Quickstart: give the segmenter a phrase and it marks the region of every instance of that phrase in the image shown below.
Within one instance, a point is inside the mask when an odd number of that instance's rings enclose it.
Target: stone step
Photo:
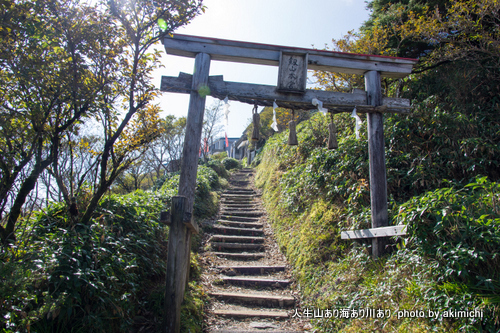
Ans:
[[[221,198],[220,204],[242,204],[244,205],[255,204],[255,202],[253,198]]]
[[[228,189],[223,192],[223,194],[235,194],[250,195],[254,195],[255,193],[256,192],[252,189],[239,189],[233,188],[235,189]]]
[[[252,205],[254,206],[256,205],[254,201],[249,201],[227,200],[223,200],[219,202],[222,204],[220,205],[239,205],[248,206]]]
[[[222,281],[225,283],[236,285],[250,286],[259,287],[286,287],[290,284],[290,280],[265,279],[261,278],[256,278],[234,277],[222,277]]]
[[[255,199],[256,195],[242,195],[230,194],[224,195],[224,194],[219,198],[221,198],[221,202],[233,201],[240,202],[251,202]]]
[[[213,235],[210,239],[209,241],[213,243],[214,242],[218,242],[237,243],[263,243],[265,239],[264,237],[254,236],[248,236],[228,235]]]
[[[241,253],[221,252],[212,252],[210,253],[219,257],[234,260],[257,260],[261,259],[265,257],[265,253]]]
[[[254,199],[257,195],[253,193],[246,193],[240,192],[238,193],[225,193],[221,195],[221,199],[229,199],[234,196],[240,196],[239,195],[243,196],[250,197],[249,199]],[[237,198],[239,197],[235,197]]]
[[[262,275],[276,272],[285,271],[286,267],[284,266],[218,266],[217,269],[221,270],[222,274],[234,276],[239,274],[246,275]]]
[[[225,201],[227,202],[222,202],[220,203],[226,207],[255,207],[253,208],[258,207],[257,203],[253,202],[229,202]]]
[[[254,207],[248,207],[232,206],[228,206],[224,205],[222,208],[222,211],[228,210],[229,211],[236,211],[251,212],[256,210],[258,208]]]
[[[209,295],[227,301],[233,301],[240,302],[246,304],[257,304],[261,306],[278,307],[284,308],[285,307],[292,307],[295,303],[295,299],[291,296],[283,296],[281,295],[277,296],[273,295],[253,294],[238,293],[220,292],[209,292]]]
[[[226,199],[230,198],[243,199],[253,199],[255,196],[255,194],[251,194],[245,193],[241,194],[223,193],[221,194],[221,198]]]
[[[241,211],[227,210],[223,209],[221,213],[222,215],[227,216],[246,217],[259,217],[263,215],[263,212],[261,211]]]
[[[236,211],[240,210],[247,211],[251,210],[256,211],[254,210],[259,210],[259,208],[254,206],[240,206],[242,205],[235,206],[231,206],[223,205],[222,207],[221,205],[221,210],[225,210]]]
[[[222,193],[221,197],[224,198],[244,198],[253,199],[254,197],[254,195],[252,194],[230,194]]]
[[[216,225],[212,227],[212,231],[218,234],[237,235],[258,236],[263,235],[263,229],[245,228],[232,227],[228,226]]]
[[[246,217],[230,215],[222,214],[220,218],[222,220],[228,221],[247,222],[258,222],[259,220],[259,218],[255,217]]]
[[[230,180],[229,182],[232,186],[237,187],[244,187],[248,186],[250,182],[248,181],[241,180],[239,181],[234,181]]]
[[[241,243],[235,243],[215,242],[211,242],[211,247],[220,251],[224,249],[225,250],[249,250],[254,251],[261,250],[265,249],[263,244]]]
[[[241,331],[241,330],[236,331],[232,330],[227,330],[221,329],[223,330],[212,330],[208,332],[211,333],[263,333],[261,332],[268,333],[304,333],[304,331],[293,331],[285,330],[287,331],[279,330],[280,331],[272,330],[261,330],[263,329],[257,330],[245,330]]]
[[[251,229],[258,228],[263,228],[263,223],[255,222],[234,221],[225,220],[218,220],[218,223],[222,225],[221,227],[224,226],[232,227],[237,228],[253,228]]]
[[[253,310],[214,310],[211,312],[215,315],[229,317],[248,318],[255,317],[264,318],[268,318],[283,319],[288,318],[289,314],[285,311],[267,311],[259,310],[261,311]]]

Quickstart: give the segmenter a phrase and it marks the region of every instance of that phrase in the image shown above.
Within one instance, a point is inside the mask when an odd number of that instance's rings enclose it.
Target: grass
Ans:
[[[316,117],[299,125],[297,130],[302,146],[290,147],[286,145],[286,132],[275,136],[268,141],[262,153],[256,176],[256,185],[263,189],[263,200],[280,247],[293,267],[295,276],[301,288],[304,307],[327,310],[343,310],[378,309],[391,311],[391,315],[383,318],[312,318],[311,323],[321,332],[497,332],[500,328],[498,296],[500,241],[499,184],[478,176],[467,182],[442,182],[439,189],[421,189],[419,193],[398,193],[399,203],[391,197],[389,216],[391,223],[408,224],[408,238],[392,240],[393,253],[373,261],[369,252],[370,243],[361,244],[340,239],[340,230],[368,228],[370,219],[369,192],[363,148],[355,143],[349,147],[330,152],[309,142],[322,142],[321,137],[311,137],[312,133],[321,133],[321,123]],[[445,316],[449,310],[481,310],[484,318],[449,318]],[[339,125],[339,146],[353,144],[349,135]],[[429,311],[440,311],[437,318],[428,316]],[[413,180],[390,180],[402,183]],[[395,162],[389,158],[388,165]]]

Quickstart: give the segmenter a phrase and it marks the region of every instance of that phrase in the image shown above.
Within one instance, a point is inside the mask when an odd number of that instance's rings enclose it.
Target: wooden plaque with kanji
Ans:
[[[293,53],[281,52],[280,57],[278,81],[277,89],[279,92],[296,93],[305,93],[306,88],[308,57],[308,53]]]

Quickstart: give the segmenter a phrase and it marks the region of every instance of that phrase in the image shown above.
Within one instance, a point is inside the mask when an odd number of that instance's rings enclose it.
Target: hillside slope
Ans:
[[[339,149],[330,152],[326,148],[328,118],[318,113],[297,127],[299,146],[287,146],[287,132],[275,135],[267,142],[258,160],[257,186],[263,188],[263,198],[281,248],[293,266],[309,309],[318,311],[318,319],[312,311],[310,317],[321,332],[370,332],[374,330],[406,332],[482,331],[495,332],[499,330],[500,272],[498,258],[500,250],[500,189],[498,167],[500,153],[498,131],[498,113],[491,107],[468,113],[451,112],[430,97],[415,105],[414,113],[408,116],[392,115],[384,117],[390,224],[408,224],[407,238],[392,241],[392,253],[376,261],[370,258],[369,245],[340,240],[340,230],[370,228],[370,206],[368,177],[368,151],[365,128],[361,132],[360,141],[353,136],[354,120],[345,115],[335,116],[338,129]],[[383,310],[378,312],[369,312],[365,309]]]

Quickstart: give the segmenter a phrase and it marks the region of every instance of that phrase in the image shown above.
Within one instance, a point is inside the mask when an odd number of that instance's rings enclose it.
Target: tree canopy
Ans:
[[[93,160],[86,166],[95,170],[86,174],[95,174],[90,196],[79,204],[83,207],[81,221],[85,223],[89,221],[98,201],[120,173],[133,163],[138,151],[144,151],[148,142],[158,135],[159,124],[158,107],[151,104],[158,92],[150,80],[152,71],[159,66],[159,52],[150,48],[163,37],[188,22],[203,11],[202,1],[114,1],[88,3],[77,0],[52,0],[44,1],[24,0],[20,1],[3,1],[0,5],[0,123],[0,172],[0,212],[6,223],[0,229],[2,241],[11,237],[16,223],[41,174],[50,167],[50,174],[55,178],[69,206],[70,193],[78,194],[73,182],[65,183],[61,177],[60,162],[61,146],[71,147],[87,141],[85,131],[89,126],[102,129],[98,136],[100,144],[92,148]]]

